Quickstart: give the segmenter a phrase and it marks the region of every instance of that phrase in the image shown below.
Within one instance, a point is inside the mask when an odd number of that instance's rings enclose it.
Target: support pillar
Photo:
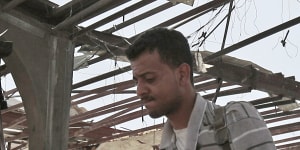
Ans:
[[[71,90],[74,47],[72,42],[67,38],[63,32],[52,32],[51,27],[45,24],[38,22],[34,19],[25,16],[17,12],[10,11],[9,13],[0,12],[0,32],[9,29],[0,39],[13,42],[13,51],[11,55],[4,59],[7,66],[13,77],[22,98],[26,114],[29,134],[29,150],[66,150],[68,141],[68,130],[70,103],[70,96]]]

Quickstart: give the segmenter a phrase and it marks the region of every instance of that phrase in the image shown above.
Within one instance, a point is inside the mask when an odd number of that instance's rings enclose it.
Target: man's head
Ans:
[[[163,28],[157,28],[144,32],[137,40],[137,41],[126,50],[126,55],[130,61],[133,74],[133,78],[137,84],[137,95],[141,98],[151,117],[156,118],[165,115],[168,117],[174,116],[183,110],[190,109],[185,107],[194,95],[192,80],[192,59],[188,44],[186,39],[180,32]]]
[[[171,67],[177,67],[181,64],[183,63],[187,63],[190,67],[192,70],[193,61],[188,42],[186,38],[185,38],[183,34],[175,30],[170,30],[166,28],[155,28],[144,32],[143,34],[139,36],[137,40],[125,51],[127,58],[131,61],[135,59],[140,56],[140,55],[146,51],[152,52],[155,50],[158,52],[162,61]],[[191,82],[193,85],[193,73],[191,70],[190,77]]]

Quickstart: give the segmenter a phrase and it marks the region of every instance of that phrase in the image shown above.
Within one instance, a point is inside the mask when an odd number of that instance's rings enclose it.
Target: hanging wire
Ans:
[[[296,45],[293,43],[287,38],[289,34],[289,30],[288,29],[287,33],[286,33],[284,38],[280,37],[278,39],[275,45],[272,49],[272,50],[276,50],[274,49],[278,46],[279,42],[285,50],[286,53],[289,58],[292,58],[297,56],[298,54],[299,49],[298,49],[297,45]],[[295,47],[296,51],[296,52],[295,56],[292,56],[289,54],[287,46],[288,46],[287,44],[291,45],[291,46]]]
[[[218,78],[217,80],[218,84],[218,86],[215,92],[215,94],[212,100],[213,103],[216,103],[217,99],[219,93],[223,82],[222,78]]]
[[[289,33],[289,30],[288,30],[284,38],[284,39],[281,40],[281,43],[284,48],[286,44],[286,40]]]
[[[200,31],[214,20],[215,20],[217,16],[221,13],[225,5],[223,5],[220,9],[215,15],[214,17],[213,17],[205,24],[189,35],[187,37],[188,39],[194,35],[200,34],[199,33]]]
[[[288,43],[289,44],[295,47],[296,49],[296,53],[294,57],[296,57],[298,54],[299,50],[296,44],[292,43],[291,41],[287,39]]]
[[[144,111],[143,104],[141,104],[141,112],[142,110],[141,118],[143,124],[144,121]]]
[[[207,34],[206,33],[204,38],[200,43],[198,47],[201,47],[209,36],[222,24],[220,23],[224,23],[222,22],[227,18],[228,14],[225,16],[224,16],[220,22]]]
[[[113,104],[114,110],[115,113],[116,109],[116,105],[115,107],[116,97],[116,74],[114,74],[113,77],[114,82],[112,83],[114,83],[113,86],[113,100],[114,106]],[[117,56],[115,56],[114,59],[114,69],[118,68],[117,67]],[[116,131],[116,124],[114,124],[114,128]],[[115,118],[113,118],[113,123],[115,120]]]
[[[156,133],[156,128],[153,133],[153,145],[155,145]],[[156,125],[155,120],[154,118],[153,122],[154,120],[154,125]]]
[[[228,30],[228,28],[229,26],[231,13],[233,9],[233,0],[230,1],[229,9],[227,17],[227,20],[224,34],[223,39],[222,45],[221,48],[221,52],[224,49],[226,41]],[[214,96],[212,100],[213,103],[216,103],[218,95],[220,91],[223,81],[223,79],[222,78],[218,78],[218,88],[217,88]],[[222,57],[221,56],[219,60],[222,61]]]
[[[253,3],[255,10],[255,17],[253,21],[253,24],[257,31],[258,33],[259,31],[258,26],[255,24],[257,23],[255,23],[258,17],[257,11],[257,7],[255,1],[253,1]]]
[[[251,0],[250,1],[250,5],[249,3],[248,7],[246,7],[247,5],[247,0],[245,1],[245,5],[246,9],[245,7],[245,12],[243,16],[244,19],[245,17],[243,25],[244,27],[243,26],[244,32],[247,36],[248,34],[249,36],[249,34],[246,29],[246,21],[247,23],[246,19],[248,18],[247,15],[248,13],[249,15],[249,11],[251,7]]]

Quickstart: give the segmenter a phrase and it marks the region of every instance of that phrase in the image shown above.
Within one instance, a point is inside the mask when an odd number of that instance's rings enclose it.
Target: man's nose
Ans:
[[[146,85],[140,82],[137,84],[137,94],[138,96],[142,96],[146,94],[147,94],[148,90],[149,91]]]

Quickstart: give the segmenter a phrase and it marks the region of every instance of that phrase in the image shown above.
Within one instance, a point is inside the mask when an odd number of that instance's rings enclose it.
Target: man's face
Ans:
[[[182,100],[180,95],[178,73],[176,68],[172,69],[166,64],[162,62],[159,55],[156,50],[151,53],[147,51],[141,54],[138,58],[131,62],[131,66],[133,73],[133,78],[137,83],[137,95],[140,97],[148,111],[150,116],[153,118],[157,118],[165,115],[167,116],[175,112],[180,107]]]

